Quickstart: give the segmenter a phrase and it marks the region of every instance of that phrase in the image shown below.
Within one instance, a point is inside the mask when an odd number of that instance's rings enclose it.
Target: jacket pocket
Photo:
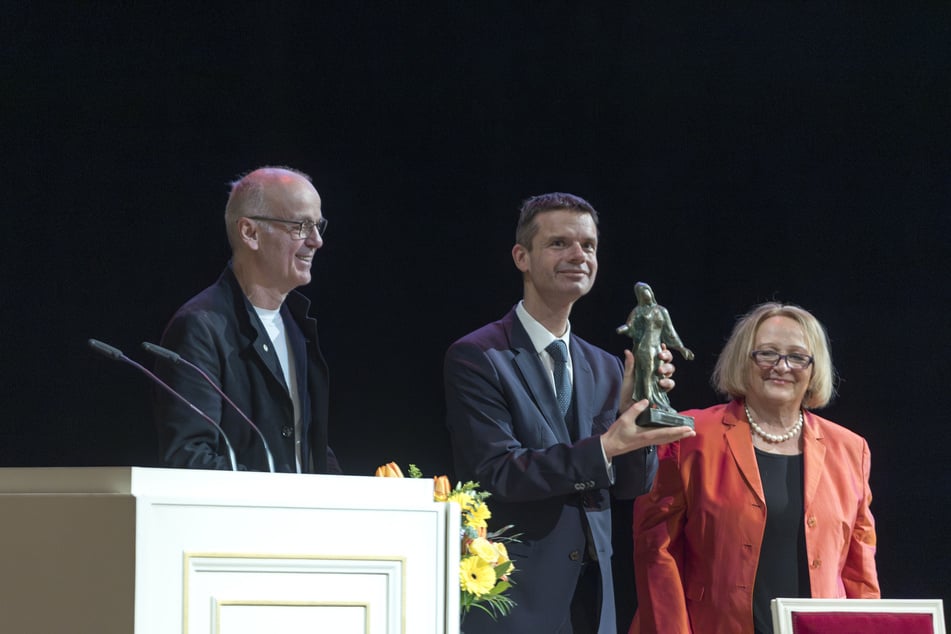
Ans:
[[[687,600],[697,602],[702,601],[705,594],[705,584],[692,582],[688,584],[685,590],[685,596]]]

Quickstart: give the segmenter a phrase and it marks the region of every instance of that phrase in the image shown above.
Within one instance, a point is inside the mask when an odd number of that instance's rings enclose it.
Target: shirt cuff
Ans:
[[[604,462],[608,478],[611,485],[615,484],[615,472],[612,461],[609,460],[607,456],[603,446],[603,442],[599,436],[599,445],[601,448],[602,455]]]

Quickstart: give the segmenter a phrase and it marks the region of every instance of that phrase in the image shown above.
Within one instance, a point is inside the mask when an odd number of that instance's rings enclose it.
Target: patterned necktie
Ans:
[[[554,340],[546,349],[553,361],[553,368],[554,380],[556,388],[556,397],[559,408],[563,416],[567,413],[571,400],[571,383],[567,360],[567,346],[562,340]]]

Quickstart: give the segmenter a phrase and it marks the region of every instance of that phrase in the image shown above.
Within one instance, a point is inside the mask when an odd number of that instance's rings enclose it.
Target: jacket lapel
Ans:
[[[273,379],[280,385],[289,396],[289,392],[276,353],[263,325],[253,308],[248,306],[249,319],[255,332],[251,342],[251,348],[254,354],[259,358],[261,362],[268,370]]]
[[[513,360],[523,379],[525,387],[534,402],[543,415],[548,425],[559,442],[571,444],[566,424],[558,408],[551,380],[528,335],[513,308],[509,315],[511,327],[510,340],[514,358]]]
[[[733,400],[724,413],[724,436],[729,450],[742,476],[761,503],[765,506],[765,496],[754,451],[749,424],[738,416],[742,409],[741,401]]]
[[[823,473],[826,448],[824,444],[821,426],[811,412],[804,412],[805,421],[802,432],[803,441],[804,481],[804,507],[809,508],[813,500]]]
[[[297,383],[297,388],[302,400],[307,391],[307,351],[304,336],[285,302],[281,310],[282,317],[285,327],[286,338],[289,347],[293,352],[293,358]]]
[[[251,303],[245,296],[232,270],[233,264],[230,260],[221,277],[227,281],[227,286],[230,290],[235,307],[235,313],[238,317],[240,333],[245,337],[244,348],[248,354],[259,360],[260,364],[267,369],[271,377],[287,392],[287,387],[275,352],[265,329]]]
[[[592,431],[591,423],[594,415],[600,412],[591,411],[591,397],[595,388],[593,371],[586,357],[582,353],[574,337],[571,337],[571,356],[573,371],[573,396],[575,403],[575,410],[578,421],[578,428],[579,438],[586,438],[590,436]]]

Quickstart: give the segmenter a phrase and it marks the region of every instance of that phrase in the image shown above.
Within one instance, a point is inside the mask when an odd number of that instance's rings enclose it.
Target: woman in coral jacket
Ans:
[[[880,598],[875,561],[876,540],[869,484],[870,454],[864,438],[809,411],[826,405],[833,394],[833,370],[826,331],[811,313],[797,306],[769,303],[758,306],[739,320],[716,365],[712,383],[732,401],[708,409],[684,412],[695,418],[696,436],[658,448],[660,464],[652,492],[636,500],[634,514],[635,566],[639,606],[630,633],[771,634],[770,600],[777,597]]]

